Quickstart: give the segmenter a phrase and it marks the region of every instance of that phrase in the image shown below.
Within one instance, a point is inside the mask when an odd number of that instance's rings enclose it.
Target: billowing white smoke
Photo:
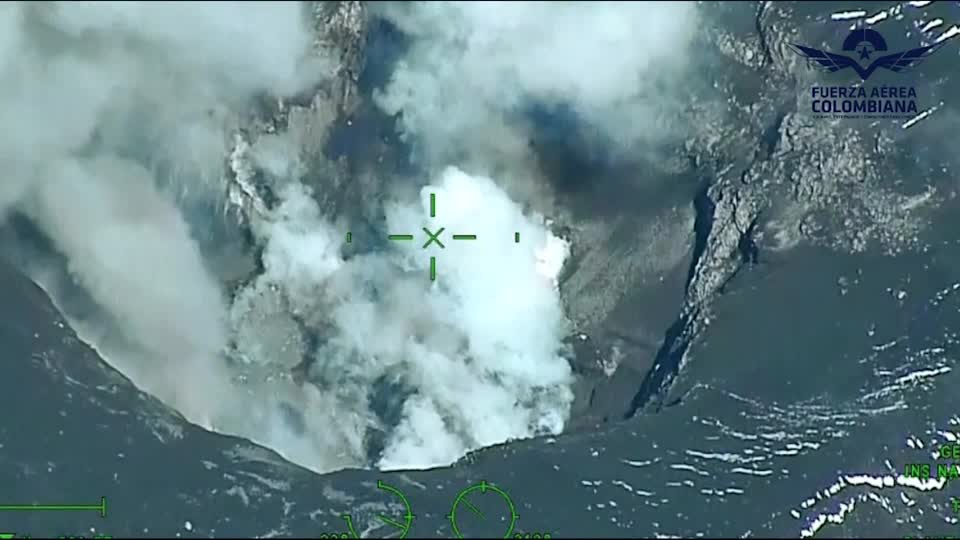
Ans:
[[[383,468],[418,467],[449,463],[476,447],[562,429],[572,401],[572,374],[560,348],[566,328],[555,282],[568,246],[549,232],[541,216],[526,214],[503,191],[515,178],[492,180],[444,167],[469,154],[473,165],[496,160],[485,152],[527,148],[522,132],[508,117],[530,101],[570,105],[587,123],[621,146],[642,136],[661,101],[642,98],[655,63],[672,62],[692,31],[689,4],[565,3],[443,4],[428,2],[386,8],[386,14],[416,39],[378,102],[389,112],[402,112],[406,131],[424,140],[441,175],[421,192],[420,203],[396,202],[386,209],[388,232],[414,234],[417,239],[344,260],[340,255],[344,230],[329,223],[296,178],[288,178],[278,207],[252,225],[263,250],[263,273],[227,302],[206,264],[166,185],[204,200],[223,190],[220,172],[237,113],[257,94],[294,94],[330,70],[308,53],[312,40],[299,3],[0,3],[0,156],[6,176],[0,184],[0,219],[13,207],[31,217],[68,259],[71,272],[112,320],[88,325],[88,336],[116,367],[194,421],[269,444],[290,458],[319,471],[366,464],[372,452]],[[443,247],[427,246],[424,231],[442,228]],[[308,372],[292,377],[305,352],[313,360]],[[257,164],[274,172],[298,169],[280,162]],[[437,217],[429,218],[429,193],[437,195]],[[436,257],[437,280],[428,280],[430,257]],[[477,234],[477,240],[453,240],[450,234]],[[304,338],[300,325],[319,337],[316,344]],[[237,363],[225,363],[223,352],[229,345]]]
[[[566,243],[552,235],[537,216],[526,216],[490,179],[470,176],[451,167],[433,184],[422,189],[420,204],[395,204],[386,210],[389,232],[415,235],[415,241],[400,242],[386,251],[341,261],[337,249],[344,234],[323,224],[311,199],[297,183],[288,188],[275,214],[255,228],[266,244],[263,257],[266,272],[237,298],[235,317],[242,318],[259,309],[279,290],[295,311],[327,329],[310,376],[321,387],[330,389],[328,399],[300,401],[298,407],[310,428],[301,433],[278,431],[269,443],[282,449],[297,448],[298,460],[320,470],[364,462],[368,446],[359,436],[365,427],[384,432],[385,442],[378,466],[385,468],[413,468],[449,464],[472,449],[513,439],[562,430],[572,398],[572,374],[567,360],[561,355],[561,342],[566,329],[555,280],[566,254]],[[396,425],[386,425],[371,409],[376,383],[385,377],[404,390]],[[443,243],[422,247],[430,237],[422,229],[430,230]],[[436,218],[429,218],[430,194],[436,197]],[[429,280],[430,257],[435,257],[436,282]],[[474,234],[477,240],[454,240],[452,234]]]
[[[0,184],[0,220],[14,207],[30,216],[65,256],[76,279],[113,319],[102,323],[121,330],[98,343],[112,362],[137,382],[200,423],[210,422],[229,388],[221,354],[226,338],[224,302],[218,282],[209,275],[188,227],[170,197],[158,190],[153,167],[180,171],[181,178],[164,178],[164,183],[189,183],[200,193],[222,188],[200,184],[223,163],[224,128],[230,124],[229,110],[261,92],[290,93],[307,85],[306,74],[319,75],[318,66],[305,64],[312,39],[298,3],[213,3],[97,2],[24,2],[0,4],[0,160],[4,165],[4,177]]]
[[[689,58],[688,47],[697,29],[694,2],[432,2],[382,4],[382,14],[413,39],[409,51],[403,56],[388,85],[378,96],[378,104],[390,114],[401,112],[406,131],[426,141],[430,161],[463,156],[467,149],[478,147],[485,151],[498,144],[525,145],[522,135],[504,126],[512,122],[511,115],[532,104],[569,106],[585,124],[618,150],[629,151],[637,142],[661,139],[670,126],[658,122],[668,107],[678,106],[667,87],[658,84],[682,72]]]
[[[128,376],[177,407],[187,416],[206,424],[216,403],[224,398],[227,376],[219,359],[226,335],[222,323],[224,305],[217,282],[208,274],[187,227],[176,208],[154,190],[148,172],[136,164],[104,155],[84,160],[55,160],[39,171],[47,177],[37,184],[29,209],[69,259],[70,270],[95,299],[111,314],[144,354],[113,354],[109,355]]]
[[[572,399],[570,366],[558,350],[566,327],[555,279],[566,254],[566,245],[547,231],[542,223],[526,218],[490,179],[470,176],[456,169],[445,170],[437,187],[423,188],[421,209],[395,208],[387,218],[391,231],[437,231],[441,225],[451,234],[477,234],[477,240],[459,240],[444,235],[444,250],[424,250],[419,243],[404,246],[403,261],[422,280],[428,269],[427,251],[436,258],[438,283],[422,298],[420,338],[382,345],[406,349],[406,378],[418,392],[404,404],[405,417],[391,436],[381,464],[390,467],[445,463],[471,449],[538,433],[558,433],[564,426]],[[438,209],[436,219],[426,218],[430,192],[436,196]],[[339,311],[338,320],[353,323],[357,314],[351,307]],[[377,321],[370,321],[369,332],[376,336]],[[457,338],[463,342],[459,348],[450,350]],[[524,243],[512,242],[516,232]]]

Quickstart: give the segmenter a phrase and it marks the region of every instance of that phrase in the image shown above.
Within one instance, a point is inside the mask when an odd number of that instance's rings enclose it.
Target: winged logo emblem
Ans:
[[[898,73],[917,66],[938,49],[942,43],[875,57],[868,65],[863,65],[859,60],[845,54],[839,54],[797,44],[789,44],[793,50],[821,69],[833,73],[848,68],[853,69],[863,80],[867,80],[877,69],[882,68]],[[876,30],[868,29],[858,29],[851,32],[844,41],[843,50],[848,51],[857,51],[858,47],[862,47],[858,52],[861,59],[869,59],[873,51],[887,51],[886,42]]]

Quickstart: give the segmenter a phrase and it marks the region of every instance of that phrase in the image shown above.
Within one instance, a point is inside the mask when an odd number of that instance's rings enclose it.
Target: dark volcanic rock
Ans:
[[[414,503],[419,535],[447,530],[444,516],[457,490],[481,479],[498,482],[516,498],[523,528],[586,534],[617,534],[617,524],[591,523],[553,513],[558,493],[582,497],[579,476],[604,476],[594,459],[589,471],[580,471],[577,463],[588,458],[603,436],[599,433],[574,437],[561,447],[534,440],[508,448],[495,448],[467,457],[467,463],[451,469],[404,474],[346,471],[321,477],[285,462],[272,452],[235,438],[213,434],[191,425],[150,396],[141,393],[75,338],[40,289],[7,267],[0,267],[2,302],[7,308],[0,319],[0,339],[4,345],[4,376],[0,381],[0,390],[11,405],[0,426],[0,498],[5,501],[93,503],[105,495],[109,510],[105,520],[93,513],[31,514],[4,515],[6,529],[37,534],[89,534],[91,530],[116,536],[284,536],[317,537],[320,533],[343,529],[342,512],[349,512],[365,523],[364,513],[377,510],[376,479],[383,479],[403,489]],[[609,468],[622,469],[624,465],[607,460]],[[541,483],[550,474],[550,485]]]
[[[404,491],[416,516],[409,536],[451,536],[447,514],[458,491],[485,479],[510,493],[519,515],[515,532],[549,532],[555,537],[632,537],[671,534],[681,536],[795,535],[799,523],[785,511],[824,487],[821,474],[789,474],[788,469],[834,471],[833,467],[863,465],[865,457],[855,437],[843,434],[875,434],[877,424],[864,412],[863,423],[850,423],[851,414],[833,415],[821,407],[769,406],[701,385],[688,392],[680,406],[591,432],[514,443],[475,452],[453,467],[413,472],[344,471],[321,476],[289,464],[270,451],[243,440],[211,433],[189,424],[155,399],[140,392],[75,337],[40,289],[8,267],[0,265],[0,340],[4,345],[0,391],[9,405],[0,425],[0,503],[56,503],[93,504],[106,496],[108,511],[105,519],[93,512],[3,513],[3,529],[36,536],[110,534],[116,537],[312,537],[346,530],[341,514],[349,512],[359,535],[395,537],[397,531],[376,520],[376,514],[401,515],[403,510],[390,495],[375,488],[379,479]],[[503,536],[506,524],[495,518],[484,524],[464,516],[460,526],[470,537]],[[866,522],[859,531],[864,534],[891,532]],[[798,440],[813,438],[821,442],[785,452]],[[914,414],[905,409],[884,416],[887,421]]]

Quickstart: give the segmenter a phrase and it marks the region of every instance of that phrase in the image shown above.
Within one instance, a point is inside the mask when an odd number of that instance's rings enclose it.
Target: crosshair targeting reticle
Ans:
[[[514,503],[508,494],[500,488],[488,483],[484,480],[461,491],[455,499],[450,512],[447,517],[451,523],[452,531],[457,538],[464,538],[463,527],[474,528],[478,527],[487,528],[493,526],[502,526],[504,531],[502,538],[509,538],[512,534],[519,516],[516,511]],[[489,533],[482,536],[491,537]]]
[[[446,247],[440,237],[445,230],[445,227],[441,227],[434,232],[423,226],[422,230],[427,236],[422,248],[426,249],[435,243],[440,250]],[[429,276],[431,281],[435,281],[437,274],[437,265],[436,256],[430,256]],[[414,234],[389,234],[387,239],[401,241],[410,241],[414,240]],[[477,240],[477,234],[451,234],[452,240]],[[430,193],[430,218],[436,218],[436,194]],[[514,237],[514,242],[519,243],[520,237],[519,232],[515,232]],[[348,232],[348,242],[350,242],[351,236]]]

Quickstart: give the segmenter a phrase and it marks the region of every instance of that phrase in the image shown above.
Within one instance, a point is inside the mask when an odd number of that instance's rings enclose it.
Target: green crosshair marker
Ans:
[[[428,235],[428,241],[423,245],[423,249],[424,248],[428,247],[431,243],[435,242],[439,245],[441,249],[445,248],[444,244],[440,241],[438,237],[446,228],[441,227],[436,233],[432,233],[425,227],[421,229]],[[454,238],[455,240],[457,235],[455,235]]]
[[[445,247],[439,236],[445,231],[445,227],[439,228],[436,232],[432,232],[424,226],[422,230],[427,235],[427,239],[421,248],[425,249],[435,243],[440,249],[444,249]],[[435,281],[437,273],[436,256],[430,256],[429,276],[431,281]],[[414,239],[414,235],[410,234],[388,234],[388,240],[409,241]],[[477,240],[477,235],[473,234],[452,234],[452,240]],[[430,193],[430,218],[436,217],[436,194]]]

